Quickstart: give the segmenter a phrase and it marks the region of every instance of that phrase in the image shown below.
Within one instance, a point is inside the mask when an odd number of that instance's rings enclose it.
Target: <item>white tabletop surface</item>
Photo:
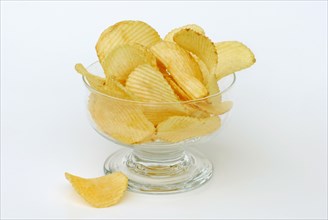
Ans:
[[[1,218],[39,218],[43,219],[52,218],[78,219],[89,218],[242,218],[304,219],[327,218],[327,2],[164,2],[160,3],[144,2],[17,2],[1,1]],[[213,178],[202,187],[186,193],[166,196],[144,195],[128,192],[121,203],[113,207],[101,209],[92,208],[79,197],[63,176],[66,171],[85,177],[94,177],[102,175],[102,165],[107,156],[119,148],[98,135],[89,125],[84,104],[84,89],[80,78],[73,69],[75,63],[89,64],[97,59],[94,46],[101,31],[115,22],[126,19],[143,20],[155,27],[163,37],[172,28],[191,23],[200,24],[214,41],[235,40],[242,41],[254,51],[258,62],[251,68],[238,73],[235,89],[235,106],[230,121],[222,132],[210,142],[198,148],[213,161],[215,168]]]

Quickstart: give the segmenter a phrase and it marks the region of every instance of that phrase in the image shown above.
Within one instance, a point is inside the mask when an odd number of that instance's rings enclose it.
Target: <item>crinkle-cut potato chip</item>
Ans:
[[[183,103],[183,105],[187,111],[188,112],[188,116],[199,118],[206,118],[211,116],[212,115],[207,112],[203,110],[199,107],[193,102],[188,103],[187,101],[187,103]]]
[[[124,86],[114,79],[110,77],[108,77],[107,82],[105,79],[98,76],[94,75],[87,70],[82,64],[76,64],[75,68],[77,72],[81,74],[87,78],[88,82],[92,88],[99,92],[113,97],[132,100],[134,95],[130,93]]]
[[[101,131],[107,134],[117,140],[125,144],[135,144],[141,142],[151,136],[152,136],[155,131],[155,127],[145,116],[142,111],[142,108],[128,102],[124,102],[120,100],[115,99],[106,97],[95,93],[92,93],[89,98],[89,111],[97,126]]]
[[[256,61],[255,57],[252,51],[246,46],[240,42],[234,41],[227,41],[223,42],[220,42],[215,44],[217,53],[218,53],[218,64],[215,73],[216,77],[218,80],[228,75],[249,67],[255,63]]]
[[[137,100],[153,104],[142,104],[143,111],[146,117],[155,125],[164,120],[170,116],[175,115],[186,115],[186,111],[182,105],[179,102],[178,98],[168,83],[163,76],[161,72],[146,63],[137,67],[129,76],[126,82],[126,88],[133,93]],[[170,102],[170,104],[159,104],[164,102]]]
[[[217,97],[213,98],[210,98],[206,101],[208,102],[200,102],[196,104],[199,108],[208,113],[214,115],[221,115],[231,110],[233,106],[233,102],[231,101],[221,101],[221,97]],[[218,100],[215,100],[216,99]]]
[[[172,53],[171,55],[176,57],[177,58],[179,59],[174,61],[183,63],[186,67],[189,73],[200,81],[202,81],[203,77],[200,69],[198,65],[192,57],[190,53],[186,51],[175,43],[173,42],[169,42],[163,41],[155,45],[151,49],[153,53],[157,51],[158,53],[162,50],[166,50],[167,53]],[[166,64],[170,63],[171,62],[169,58],[170,54],[160,54],[163,56],[157,57],[158,61],[157,63],[160,64],[160,68],[162,68],[162,65],[170,72]],[[163,63],[160,57],[164,58],[165,63],[164,61]]]
[[[220,91],[215,75],[215,74],[210,73],[207,66],[206,65],[201,59],[196,56],[197,55],[192,54],[192,56],[198,64],[202,73],[203,77],[203,82],[205,86],[209,93],[209,95],[218,94]]]
[[[135,96],[129,91],[119,82],[112,78],[108,78],[105,85],[105,94],[109,95],[109,96],[118,98],[122,99],[135,100]]]
[[[136,98],[140,101],[147,102],[178,102],[178,99],[174,92],[168,83],[164,78],[161,72],[151,66],[147,64],[142,64],[144,65],[140,65],[131,72],[126,82],[126,88],[134,94]]]
[[[172,30],[166,35],[164,39],[165,41],[169,41],[173,42],[173,37],[175,34],[176,33],[183,29],[191,29],[199,33],[204,35],[205,33],[205,32],[202,27],[199,26],[195,24],[188,24],[190,25],[181,26],[183,27],[176,28]]]
[[[97,54],[101,64],[103,62],[107,54],[116,47],[123,44],[132,43],[137,43],[147,47],[149,47],[162,40],[156,30],[146,23],[141,21],[121,21],[103,31],[97,42],[96,47]]]
[[[132,71],[138,66],[142,64],[149,64],[152,66],[157,68],[156,58],[150,51],[150,50],[143,46],[138,44],[124,44],[126,45],[121,45],[112,50],[110,53],[108,53],[104,60],[101,64],[104,70],[106,76],[115,78],[115,79],[124,84],[127,78]]]
[[[209,71],[214,74],[215,69],[218,63],[218,56],[214,43],[207,37],[206,36],[195,31],[190,29],[182,29],[174,35],[173,40],[180,46],[186,50],[194,54],[200,58],[206,65],[207,66]]]
[[[123,173],[119,172],[115,172],[101,177],[95,178],[84,178],[80,177],[67,173],[65,175],[66,179],[70,182],[77,193],[82,197],[91,205],[94,207],[101,208],[108,207],[116,204],[120,201],[128,187],[128,179]]]
[[[180,99],[180,100],[185,101],[190,100],[193,98],[191,97],[176,83],[171,75],[167,74],[163,74],[165,79],[169,83],[171,87]]]
[[[196,62],[194,61],[189,53],[181,48],[173,42],[162,41],[151,47],[151,50],[160,62],[163,63],[176,83],[183,89],[186,94],[194,99],[205,97],[208,93],[205,87],[201,82],[202,74]]]
[[[106,79],[92,74],[88,72],[86,68],[81,64],[80,63],[75,65],[75,70],[82,75],[85,76],[89,83],[91,87],[97,90],[100,89],[102,89],[106,82]]]
[[[220,126],[221,122],[219,117],[197,118],[186,116],[173,116],[168,119],[160,123],[157,127],[157,137],[164,141],[171,142],[177,142],[191,138],[196,137],[207,135],[217,130]]]
[[[175,104],[171,103],[173,104],[161,104],[155,105],[157,104],[150,105],[152,104],[146,105],[142,105],[143,112],[147,119],[152,122],[155,126],[159,124],[161,122],[167,119],[172,116],[184,116],[188,115],[188,111],[187,110],[183,105],[179,103]]]
[[[160,71],[163,75],[165,79],[169,84],[175,93],[179,98],[179,99],[183,101],[190,100],[193,98],[187,95],[182,89],[174,80],[172,76],[168,73],[166,67],[159,61],[158,60],[157,65]]]

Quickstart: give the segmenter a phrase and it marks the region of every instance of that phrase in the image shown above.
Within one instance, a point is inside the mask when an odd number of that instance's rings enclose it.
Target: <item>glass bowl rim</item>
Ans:
[[[124,99],[112,96],[109,95],[101,92],[91,87],[87,80],[85,76],[82,76],[82,81],[83,79],[84,84],[87,88],[89,90],[92,92],[117,101],[133,103],[137,104],[150,105],[155,105],[174,104],[184,104],[200,102],[205,101],[211,98],[219,96],[226,92],[232,88],[236,81],[236,77],[235,73],[233,73],[226,76],[224,77],[233,77],[232,82],[223,90],[217,93],[207,96],[197,99],[183,101],[173,102],[148,102],[132,100]],[[86,68],[87,69],[96,64],[100,62],[99,61],[95,61]]]

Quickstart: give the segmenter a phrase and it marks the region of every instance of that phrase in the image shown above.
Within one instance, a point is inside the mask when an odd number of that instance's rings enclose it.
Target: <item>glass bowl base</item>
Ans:
[[[111,173],[117,171],[123,172],[128,177],[129,181],[128,187],[129,191],[150,194],[168,194],[184,192],[194,189],[202,185],[210,179],[212,175],[213,169],[212,163],[201,153],[194,149],[185,150],[184,148],[179,148],[172,151],[167,151],[160,153],[150,151],[146,149],[122,149],[109,156],[104,163],[104,170],[105,174]]]

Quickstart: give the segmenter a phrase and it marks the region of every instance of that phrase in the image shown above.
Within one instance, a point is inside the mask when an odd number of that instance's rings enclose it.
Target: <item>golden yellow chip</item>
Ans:
[[[206,65],[201,59],[196,56],[197,55],[192,54],[192,56],[198,64],[202,73],[203,77],[203,82],[210,95],[217,94],[221,91],[220,90],[217,83],[217,78],[216,80],[215,74],[210,73],[207,66]]]
[[[161,40],[159,34],[150,26],[144,22],[140,21],[121,21],[103,31],[96,45],[96,49],[97,53],[100,63],[104,63],[103,62],[106,56],[111,51],[116,47],[123,44],[132,43],[137,43],[147,47],[149,47],[155,44]]]
[[[191,97],[176,83],[171,75],[167,74],[163,74],[163,75],[166,80],[170,85],[172,89],[173,89],[175,93],[179,98],[179,99],[183,101],[190,100],[193,98]]]
[[[162,41],[151,47],[151,50],[160,62],[163,63],[166,68],[175,81],[188,96],[194,99],[205,97],[208,93],[205,87],[202,83],[202,74],[196,62],[194,61],[189,53],[181,48],[173,42]]]
[[[207,98],[209,99],[203,102],[199,102],[196,104],[199,108],[208,113],[214,115],[221,115],[231,110],[233,106],[233,102],[231,101],[221,101],[221,96],[215,96],[217,97]]]
[[[116,204],[120,201],[128,187],[128,179],[123,173],[119,172],[113,173],[108,175],[96,178],[88,178],[88,179],[80,177],[67,173],[65,175],[66,179],[70,182],[77,193],[82,197],[91,205],[94,207],[101,208],[108,207]]]
[[[240,42],[234,41],[227,41],[223,42],[220,42],[215,44],[219,59],[218,60],[218,64],[215,73],[218,80],[226,76],[235,72],[249,67],[255,63],[256,61],[255,57],[251,50],[246,46]]]
[[[185,108],[187,112],[187,115],[191,117],[200,118],[206,118],[211,116],[211,114],[205,111],[198,106],[197,107],[197,103],[199,103],[199,101],[195,102],[191,102],[183,103],[183,105]]]
[[[190,25],[181,26],[183,27],[176,28],[172,30],[166,35],[164,39],[165,41],[169,41],[173,42],[173,36],[178,32],[183,29],[191,29],[199,33],[204,35],[205,33],[205,31],[199,26],[195,24],[188,24]]]
[[[150,50],[143,46],[138,44],[124,44],[126,45],[121,45],[112,50],[110,53],[108,53],[104,60],[101,64],[107,77],[112,77],[124,84],[129,74],[138,66],[142,64],[149,64],[154,67],[157,67],[156,59],[154,55],[150,51]]]
[[[107,77],[107,82],[105,79],[98,76],[92,74],[81,64],[76,64],[75,68],[77,72],[81,74],[86,77],[90,86],[99,92],[107,95],[113,97],[124,99],[129,99],[129,100],[133,99],[133,95],[121,84],[117,81],[111,77]]]
[[[97,90],[101,90],[105,84],[106,80],[106,79],[92,74],[88,72],[86,68],[81,64],[76,64],[75,66],[75,70],[82,75],[85,76],[89,83],[91,87]]]
[[[220,122],[220,117],[197,118],[185,116],[174,116],[160,123],[157,127],[157,137],[164,141],[171,142],[177,142],[185,140],[190,138],[202,136],[207,135],[213,132],[219,128],[221,123]]]
[[[148,138],[154,134],[155,128],[153,124],[147,119],[143,113],[142,108],[138,106],[134,103],[113,98],[110,98],[94,93],[89,96],[89,110],[91,115],[99,130],[108,135],[121,142],[125,144],[133,144],[138,143]]]
[[[173,90],[163,76],[162,73],[155,69],[151,66],[147,64],[144,64],[137,67],[129,76],[126,82],[126,88],[133,93],[137,100],[148,103],[150,104],[142,104],[143,111],[146,117],[155,125],[173,115],[186,115],[186,112],[182,105],[179,102],[178,98],[175,94]],[[168,102],[171,104],[159,104],[164,102]]]
[[[134,94],[136,98],[140,101],[147,102],[178,102],[178,99],[174,92],[168,83],[164,78],[161,72],[157,70],[151,66],[147,64],[143,64],[134,69],[129,76],[126,82],[126,88]]]
[[[166,120],[167,119],[172,116],[184,116],[188,115],[188,113],[184,106],[179,103],[174,104],[174,103],[170,104],[157,104],[159,105],[154,104],[144,105],[142,106],[143,112],[146,118],[150,121],[156,126],[157,125],[161,122]]]
[[[165,66],[161,62],[157,60],[157,65],[160,71],[165,79],[169,84],[173,90],[175,94],[179,97],[179,99],[183,101],[190,100],[192,99],[192,97],[188,96],[174,80],[173,78],[168,72]]]
[[[218,55],[214,44],[209,38],[204,35],[190,29],[182,29],[174,35],[173,40],[180,46],[186,50],[194,54],[200,58],[206,65],[207,66],[210,73],[214,73],[216,67],[218,62]]]

